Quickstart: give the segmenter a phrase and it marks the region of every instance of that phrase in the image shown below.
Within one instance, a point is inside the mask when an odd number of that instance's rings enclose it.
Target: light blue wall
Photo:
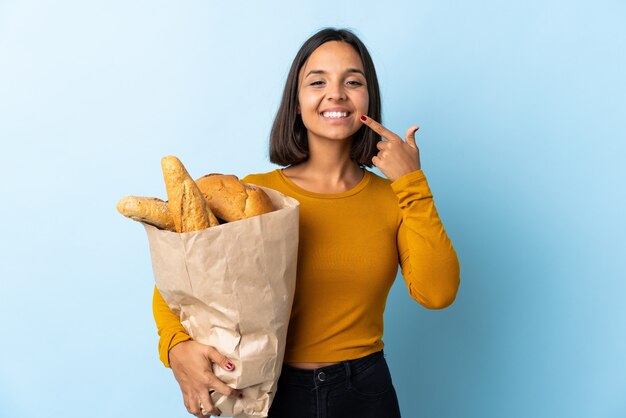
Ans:
[[[0,353],[0,417],[187,417],[176,381],[157,359],[157,338],[150,310],[152,282],[147,240],[141,227],[117,214],[114,203],[125,194],[164,196],[159,159],[166,154],[177,154],[195,177],[208,172],[250,173],[271,170],[265,145],[291,59],[304,40],[323,26],[349,27],[362,37],[374,57],[382,87],[385,125],[401,135],[411,123],[421,124],[417,140],[438,208],[462,262],[462,285],[455,305],[443,311],[428,311],[410,300],[400,276],[392,290],[386,313],[385,345],[404,417],[449,418],[626,417],[625,211],[626,7],[624,1],[554,1],[478,2],[434,1],[286,2],[144,1],[14,1],[0,1],[1,254]]]

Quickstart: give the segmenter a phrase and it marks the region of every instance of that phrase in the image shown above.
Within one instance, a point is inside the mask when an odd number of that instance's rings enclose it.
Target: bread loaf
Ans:
[[[117,210],[123,215],[136,221],[143,222],[165,230],[175,231],[175,226],[171,215],[167,203],[160,199],[152,197],[128,196],[121,199],[117,205]]]
[[[219,225],[219,223],[209,208],[203,195],[178,158],[173,156],[168,156],[161,159],[163,173],[168,199],[168,205],[175,227],[176,232],[188,232],[200,230]]]
[[[208,174],[196,180],[196,184],[202,193],[211,211],[218,217],[228,222],[234,221],[269,212],[273,210],[272,202],[265,192],[260,188],[240,181],[235,175],[213,174]]]
[[[134,220],[177,232],[188,232],[200,230],[219,225],[217,217],[226,222],[231,222],[270,212],[274,209],[271,200],[262,188],[242,182],[235,175],[209,174],[194,181],[178,158],[174,156],[165,156],[161,161],[164,181],[168,198],[167,202],[151,197],[125,197],[118,203],[117,208],[120,213]]]

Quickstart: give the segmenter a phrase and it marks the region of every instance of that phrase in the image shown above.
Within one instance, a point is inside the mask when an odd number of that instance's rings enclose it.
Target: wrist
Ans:
[[[190,343],[194,340],[188,339],[185,340],[179,341],[173,344],[168,350],[168,363],[171,367],[172,360],[173,358],[176,363],[176,360],[180,352],[185,349],[185,347],[186,343]]]

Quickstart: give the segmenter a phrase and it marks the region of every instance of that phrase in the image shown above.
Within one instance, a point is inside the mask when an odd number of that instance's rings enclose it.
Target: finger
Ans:
[[[411,127],[406,131],[405,138],[406,136],[406,142],[410,145],[414,146],[416,149],[417,147],[415,140],[415,134],[419,129],[419,127],[420,126],[416,125]]]
[[[214,406],[210,398],[206,392],[205,394],[201,395],[201,399],[199,403],[200,406],[201,416],[206,416],[210,415],[219,416],[221,415],[221,411]]]
[[[400,137],[399,137],[394,133],[386,128],[381,124],[366,116],[362,115],[360,119],[363,123],[369,127],[384,138],[390,141],[402,141]]]
[[[378,167],[380,162],[380,158],[378,156],[374,156],[373,158],[372,156],[372,163],[377,167]]]
[[[233,388],[227,385],[216,377],[213,377],[209,383],[209,386],[219,393],[229,397],[233,397],[240,398],[241,391]]]
[[[212,401],[209,395],[209,392],[205,391],[204,391],[199,394],[199,402],[200,408],[202,415],[213,414],[214,414],[213,405]]]
[[[381,140],[376,143],[376,146],[378,150],[383,150],[388,148],[389,146],[389,145],[388,141],[385,141]]]
[[[229,371],[233,371],[235,367],[233,362],[225,356],[220,353],[216,350],[209,346],[208,351],[208,356],[210,360],[218,364],[222,368]]]
[[[184,403],[187,410],[190,414],[197,416],[201,414],[200,406],[197,397],[190,393],[189,392],[185,398],[185,402]]]

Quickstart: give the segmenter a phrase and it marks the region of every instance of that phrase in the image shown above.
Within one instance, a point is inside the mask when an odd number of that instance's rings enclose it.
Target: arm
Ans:
[[[397,243],[402,272],[410,294],[417,302],[430,309],[442,309],[453,303],[460,283],[460,270],[457,256],[440,220],[433,202],[432,195],[421,167],[419,152],[415,139],[415,133],[420,127],[416,125],[408,128],[405,135],[406,142],[376,121],[363,115],[360,120],[386,140],[377,142],[378,154],[372,158],[372,162],[392,181],[391,186],[398,198],[402,217],[397,237]]]
[[[152,306],[153,314],[157,328],[159,337],[160,337],[158,347],[160,359],[165,367],[170,367],[169,354],[169,350],[177,344],[184,341],[191,340],[185,329],[180,322],[179,317],[173,313],[158,290],[155,285],[154,289]]]
[[[398,249],[403,276],[412,298],[425,307],[431,309],[439,309],[444,308],[452,304],[456,296],[460,282],[460,269],[457,255],[438,215],[428,183],[422,170],[417,170],[402,176],[391,183],[391,187],[398,197],[402,218],[397,237]]]
[[[198,416],[206,415],[203,411],[216,415],[220,415],[221,411],[213,406],[209,393],[214,390],[227,396],[234,396],[241,397],[241,392],[226,385],[215,376],[212,371],[212,362],[229,371],[235,370],[233,362],[212,347],[192,340],[180,322],[178,316],[173,313],[155,286],[153,296],[153,313],[160,338],[159,343],[159,352],[160,358],[164,365],[171,368],[183,394],[184,403],[189,413]]]

